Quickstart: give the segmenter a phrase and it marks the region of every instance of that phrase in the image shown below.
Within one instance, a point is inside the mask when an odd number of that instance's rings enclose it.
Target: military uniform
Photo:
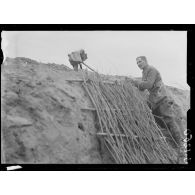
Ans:
[[[174,101],[169,98],[170,97],[164,96],[157,104],[155,109],[152,110],[153,114],[158,116],[162,117],[163,121],[164,121],[170,132],[170,133],[166,132],[165,134],[170,136],[171,133],[171,137],[171,138],[169,143],[171,144],[173,148],[178,148],[182,146],[182,144],[181,139],[184,138],[180,130],[181,127],[179,127],[176,121],[176,117],[174,113],[173,107]],[[162,127],[165,128],[166,130],[166,127]]]
[[[142,75],[142,81],[143,82],[139,83],[139,89],[141,90],[145,90],[146,88],[149,92],[149,98],[148,100],[152,108],[154,108],[156,103],[166,95],[167,95],[166,92],[161,76],[158,70],[151,66],[147,65],[143,70]]]
[[[83,49],[80,50],[76,51],[75,51],[70,54],[68,54],[70,64],[72,65],[75,71],[78,71],[78,66],[79,64],[81,69],[82,69],[82,65],[81,63],[87,59],[87,55]]]
[[[168,137],[171,141],[169,142],[172,146],[174,149],[175,147],[178,152],[178,156],[182,155],[181,154],[180,151],[179,151],[182,145],[182,141],[181,141],[183,137],[176,122],[175,121],[175,117],[174,115],[172,106],[174,103],[173,99],[171,98],[166,90],[164,85],[162,81],[161,75],[157,69],[151,66],[148,65],[143,68],[142,77],[142,81],[137,84],[138,88],[142,91],[146,89],[149,91],[149,97],[148,99],[149,105],[154,113],[160,116],[164,121],[170,132],[172,138]]]

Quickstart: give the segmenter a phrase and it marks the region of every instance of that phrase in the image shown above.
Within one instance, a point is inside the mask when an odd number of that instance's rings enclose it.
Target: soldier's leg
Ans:
[[[79,66],[80,64],[80,69],[82,69],[82,64],[80,62]]]
[[[187,115],[181,108],[178,104],[174,103],[173,108],[174,113],[175,117],[175,120],[177,124],[178,125],[183,138],[186,138],[184,134],[184,132],[187,128],[187,118],[186,114]]]
[[[175,118],[176,120],[176,117],[173,108],[174,102],[172,99],[165,96],[165,98],[163,98],[159,105],[159,110],[160,116],[162,116],[168,128],[169,133],[171,134],[168,138],[170,145],[174,148],[175,148],[178,154],[178,158],[179,158],[183,155],[182,154],[180,151],[183,144],[182,139],[183,138],[181,132],[180,127],[181,126],[177,125]]]
[[[172,118],[170,118],[168,123],[167,124],[167,125],[174,140],[173,139],[173,144],[174,148],[180,148],[182,145],[182,139],[179,128],[176,123],[174,119]]]
[[[78,71],[78,65],[74,65],[74,70],[77,71]]]
[[[70,60],[69,61],[70,63],[73,67],[74,71],[78,71],[78,63],[74,61]]]
[[[165,97],[160,93],[160,90],[155,92],[150,92],[148,99],[149,104],[152,110],[156,109],[157,106],[159,106],[159,102]]]
[[[156,95],[152,93],[150,93],[149,98],[148,96],[147,103],[148,105],[151,110],[154,110],[156,106]]]
[[[179,127],[175,121],[174,120],[173,118],[168,124],[168,127],[173,138],[175,142],[173,143],[174,142],[170,142],[172,143],[171,145],[176,149],[178,156],[178,163],[179,163],[183,164],[184,162],[185,155],[182,149],[183,147],[183,137],[180,131]]]

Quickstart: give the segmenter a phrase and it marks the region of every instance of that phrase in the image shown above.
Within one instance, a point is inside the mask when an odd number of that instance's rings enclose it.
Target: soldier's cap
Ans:
[[[147,62],[147,58],[144,56],[140,56],[135,59],[138,60],[139,60]]]

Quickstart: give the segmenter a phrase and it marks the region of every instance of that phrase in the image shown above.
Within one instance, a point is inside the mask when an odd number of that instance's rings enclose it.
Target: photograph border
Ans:
[[[194,145],[193,119],[194,113],[193,105],[194,93],[194,87],[193,85],[195,78],[193,71],[194,57],[194,44],[193,46],[194,38],[194,25],[190,24],[48,24],[12,24],[6,25],[0,25],[1,31],[187,31],[187,82],[190,87],[190,103],[191,107],[187,114],[187,138],[189,139],[187,143],[188,147],[188,164],[143,164],[139,165],[129,164],[19,164],[20,168],[15,170],[22,171],[150,171],[184,171],[195,170],[193,153],[195,152]],[[17,164],[1,164],[1,171],[7,171],[9,167],[19,165]],[[3,63],[3,55],[2,55],[1,59],[1,63]],[[4,52],[1,50],[2,54]],[[192,137],[192,139],[189,138]]]

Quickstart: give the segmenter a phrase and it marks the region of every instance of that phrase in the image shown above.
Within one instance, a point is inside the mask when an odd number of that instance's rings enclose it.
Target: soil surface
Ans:
[[[7,58],[1,67],[1,117],[2,125],[1,129],[2,149],[2,160],[6,163],[10,164],[21,163],[31,163],[80,164],[85,163],[93,164],[114,163],[107,150],[102,146],[101,141],[97,136],[97,130],[96,125],[97,119],[93,109],[87,109],[93,107],[92,103],[81,85],[81,81],[83,78],[83,71],[76,72],[72,70],[64,65],[50,64],[46,64],[25,58]],[[172,95],[175,101],[180,107],[185,118],[184,124],[186,125],[187,115],[187,111],[190,107],[190,93],[187,91],[167,86],[167,88]],[[115,76],[105,76],[106,79],[111,81],[124,79],[123,77]]]

